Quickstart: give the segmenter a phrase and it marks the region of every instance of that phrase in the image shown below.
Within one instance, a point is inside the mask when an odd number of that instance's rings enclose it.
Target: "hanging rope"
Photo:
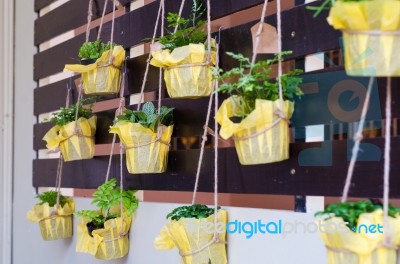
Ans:
[[[391,95],[391,79],[389,76],[387,79],[386,91],[387,89],[385,112],[386,123],[385,124],[385,139],[384,162],[384,188],[383,197],[384,219],[384,237],[383,242],[389,244],[391,239],[390,240],[390,235],[388,231],[389,221],[389,186],[390,166],[391,132],[391,100],[392,102]]]
[[[348,194],[352,180],[353,173],[359,150],[360,150],[360,144],[363,138],[362,134],[368,109],[369,108],[370,96],[374,80],[374,78],[370,77],[369,83],[361,114],[360,122],[354,139],[355,143],[352,150],[352,155],[348,169],[344,188],[341,200],[342,203],[346,202],[348,198]]]
[[[86,41],[84,42],[89,42],[90,28],[90,26],[93,14],[92,12],[93,4],[93,0],[89,0],[88,11],[87,21],[86,34]]]
[[[253,66],[254,65],[256,60],[258,47],[260,43],[260,36],[263,30],[263,24],[265,19],[265,15],[267,11],[268,1],[269,0],[265,0],[264,2],[260,20],[258,28],[255,39],[255,42],[251,63],[252,68]]]

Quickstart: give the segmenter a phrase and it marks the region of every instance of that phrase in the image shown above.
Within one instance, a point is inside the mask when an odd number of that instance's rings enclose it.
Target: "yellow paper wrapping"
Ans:
[[[322,232],[320,233],[323,240],[328,249],[327,256],[328,264],[397,264],[397,252],[395,248],[400,245],[400,217],[395,218],[389,217],[389,226],[383,226],[383,210],[378,210],[371,213],[367,213],[361,214],[357,223],[357,228],[356,232],[348,230],[348,232]],[[378,228],[374,228],[376,233],[366,232],[366,228],[363,227],[358,230],[359,225],[364,225],[369,228],[372,224],[376,226],[379,224],[384,228],[380,230],[384,232],[389,232],[390,236],[389,244],[394,248],[391,248],[382,246],[383,238],[383,234],[378,232]],[[325,226],[333,226],[337,227],[342,226],[346,226],[342,218],[334,217],[324,221]]]
[[[400,35],[390,34],[394,31],[400,32],[400,1],[396,0],[375,0],[371,1],[348,2],[336,1],[329,14],[328,21],[335,29],[343,30],[344,47],[345,57],[345,65],[347,74],[355,76],[400,76],[400,61],[396,56],[400,49]],[[372,35],[361,31],[376,31]]]
[[[154,132],[150,129],[146,128],[139,124],[126,121],[120,121],[110,128],[110,133],[116,133],[125,146],[126,148],[126,161],[128,172],[133,174],[150,173],[161,173],[166,171],[168,159],[169,145],[173,130],[173,125],[167,127],[163,126],[159,126],[159,132]]]
[[[88,220],[82,219],[79,221],[77,229],[77,237],[76,252],[87,253],[96,257],[94,258],[105,260],[121,258],[127,254],[129,250],[129,232],[132,220],[132,216],[124,216],[106,221],[103,229],[99,229],[92,231],[92,236],[89,235],[87,227]]]
[[[189,45],[177,48],[171,52],[169,49],[153,51],[152,54],[152,58],[150,64],[154,66],[164,68],[164,77],[168,93],[171,98],[194,98],[206,96],[209,96],[212,90],[212,75],[211,66],[202,66],[190,65],[193,64],[201,64],[206,62],[206,58],[207,52],[204,44],[189,44]],[[211,62],[215,66],[216,53],[212,51]],[[174,67],[180,65],[189,65],[184,67]]]
[[[154,244],[155,248],[159,250],[169,250],[176,246],[181,254],[186,254],[198,249],[210,242],[212,240],[214,233],[214,215],[212,215],[207,218],[200,219],[190,218],[182,218],[177,221],[172,220],[163,227],[158,237],[155,239]],[[181,263],[186,264],[227,264],[226,247],[225,243],[215,243],[196,254],[181,257]],[[219,240],[222,242],[226,242],[226,234],[227,212],[223,210],[218,210],[218,222],[223,224],[219,229],[223,229],[223,232],[219,232]]]
[[[104,52],[101,57],[97,59],[95,63],[87,65],[75,64],[69,64],[65,65],[64,71],[68,70],[71,71],[77,72],[82,74],[82,81],[85,94],[107,94],[118,93],[120,89],[121,75],[121,68],[124,61],[125,55],[125,49],[121,46],[114,46],[112,55],[113,59],[111,65],[109,65],[109,50]]]
[[[224,140],[233,137],[235,143],[235,147],[241,164],[245,165],[271,163],[287,159],[289,158],[289,146],[290,136],[289,125],[287,121],[282,119],[276,125],[269,129],[265,129],[271,125],[279,118],[276,113],[280,108],[280,100],[273,101],[256,99],[255,110],[239,123],[235,123],[230,120],[230,117],[237,115],[241,108],[240,97],[236,96],[232,96],[225,100],[219,108],[215,117],[218,122],[221,126],[220,135]],[[283,101],[284,110],[283,111],[286,117],[290,118],[294,110],[294,103],[289,101]]]
[[[71,161],[76,160],[89,159],[93,158],[94,154],[94,137],[96,130],[96,123],[98,117],[94,116],[88,119],[84,118],[80,118],[76,121],[71,122],[63,126],[56,125],[47,132],[43,138],[47,143],[46,147],[51,150],[55,150],[59,147],[63,155],[64,161]],[[75,130],[75,124],[77,121],[77,134],[74,134]]]
[[[63,239],[71,237],[73,232],[72,223],[74,208],[74,203],[72,199],[68,198],[66,203],[63,207],[59,206],[57,208],[53,207],[50,207],[48,203],[44,203],[43,205],[35,205],[27,214],[27,219],[33,222],[39,222],[40,229],[43,240],[52,240]]]

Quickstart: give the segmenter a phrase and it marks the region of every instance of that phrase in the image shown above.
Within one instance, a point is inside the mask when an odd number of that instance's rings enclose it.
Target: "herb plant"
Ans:
[[[86,42],[80,47],[79,51],[78,56],[83,59],[96,59],[100,58],[105,51],[110,50],[110,42],[106,43],[101,42],[100,40],[97,40],[93,42]],[[113,48],[114,46],[116,44],[113,44]]]
[[[116,187],[116,179],[114,178],[107,182],[102,185],[98,187],[97,191],[93,193],[94,198],[91,203],[96,205],[100,210],[82,210],[75,213],[76,215],[86,219],[90,221],[88,225],[92,230],[97,229],[104,228],[104,223],[108,220],[116,218],[120,216],[118,213],[110,213],[110,210],[119,205],[122,198],[122,204],[124,212],[128,215],[132,215],[138,206],[138,200],[134,195],[136,191],[128,190],[121,191],[120,187]]]
[[[78,110],[78,118],[82,117],[87,119],[91,117],[92,115],[92,109],[94,105],[94,102],[92,102],[95,98],[93,97],[89,97],[91,98],[87,98],[80,100],[79,104],[74,104],[67,108],[61,107],[59,112],[55,113],[53,113],[53,117],[49,121],[52,122],[56,124],[56,125],[63,126],[71,122],[75,121],[76,110],[77,112]],[[83,105],[88,103],[91,102],[87,107],[88,108],[83,107]]]
[[[175,209],[166,216],[167,219],[175,220],[177,221],[182,218],[195,218],[197,219],[206,218],[213,214],[214,214],[214,208],[210,208],[205,205],[199,204],[193,204],[195,205],[187,206],[183,206],[175,208]],[[219,205],[217,209],[220,209]]]
[[[328,219],[335,216],[342,218],[344,222],[347,222],[347,226],[353,231],[356,230],[357,224],[358,219],[361,214],[366,213],[370,213],[383,208],[383,205],[377,200],[364,200],[362,201],[354,202],[336,203],[330,204],[326,207],[324,211],[317,212],[314,216],[328,216]],[[398,215],[399,209],[395,208],[389,203],[389,217],[395,217]]]
[[[307,6],[307,9],[316,11],[315,12],[314,15],[314,17],[316,17],[324,10],[328,10],[334,5],[335,1],[350,2],[356,2],[369,1],[367,0],[324,0],[320,6]]]
[[[143,127],[150,128],[153,132],[157,130],[159,123],[166,126],[169,126],[173,124],[173,112],[174,108],[170,108],[163,106],[160,109],[160,113],[158,116],[158,111],[155,107],[152,102],[146,102],[142,107],[142,111],[136,111],[127,109],[124,111],[124,115],[117,116],[117,121],[128,121],[134,123],[140,123]]]
[[[235,54],[231,52],[227,52],[228,55],[239,61],[239,66],[223,73],[221,69],[215,69],[219,74],[224,73],[216,78],[223,83],[218,88],[219,92],[240,96],[242,105],[242,109],[238,116],[244,118],[252,112],[255,108],[255,103],[256,99],[261,99],[274,101],[279,98],[279,94],[278,79],[275,83],[270,81],[270,76],[272,72],[272,65],[282,59],[281,57],[292,52],[284,52],[280,55],[276,54],[274,58],[269,60],[260,60],[252,66],[250,59],[240,54]],[[301,97],[303,94],[298,86],[302,83],[302,79],[296,76],[303,72],[297,69],[296,69],[281,76],[283,99],[293,101],[297,97]]]
[[[206,39],[206,33],[203,27],[206,22],[202,18],[206,11],[206,9],[202,4],[201,0],[193,0],[193,3],[190,15],[188,19],[183,18],[176,13],[169,12],[167,16],[168,26],[172,30],[167,30],[167,35],[154,39],[160,42],[164,47],[166,49],[173,50],[176,48],[184,46],[191,44],[196,44],[203,43]],[[174,33],[175,26],[178,30]]]
[[[48,191],[37,195],[36,198],[37,198],[41,201],[37,204],[39,205],[43,205],[44,203],[48,203],[50,207],[56,206],[55,205],[57,201],[57,194],[59,194],[55,191]],[[68,198],[60,194],[59,199],[59,203],[62,208],[67,202],[68,200]]]

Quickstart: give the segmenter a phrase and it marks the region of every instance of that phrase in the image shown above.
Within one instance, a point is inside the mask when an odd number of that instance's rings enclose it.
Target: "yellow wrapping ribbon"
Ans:
[[[59,147],[63,155],[64,161],[70,161],[75,160],[88,159],[93,158],[94,154],[94,137],[96,130],[96,123],[98,117],[94,116],[88,119],[84,118],[80,118],[76,121],[71,122],[63,126],[56,125],[47,132],[43,138],[47,143],[46,147],[51,150],[55,150]],[[75,122],[76,124],[77,128],[78,135],[75,135]]]
[[[129,239],[128,234],[131,226],[132,216],[125,216],[106,221],[103,229],[99,229],[92,231],[92,236],[89,235],[87,227],[88,220],[82,219],[79,221],[77,229],[78,234],[77,237],[76,252],[87,253],[96,257],[94,258],[105,260],[120,258],[125,256],[129,250]]]
[[[159,126],[159,132],[154,132],[150,129],[146,128],[139,124],[126,121],[120,121],[110,128],[110,133],[116,133],[125,146],[126,148],[126,161],[128,172],[133,174],[144,173],[161,173],[165,171],[167,167],[169,145],[173,130],[173,125],[167,127],[163,126]]]
[[[75,206],[73,200],[70,198],[68,198],[66,203],[63,207],[59,206],[55,208],[56,207],[50,207],[48,203],[44,203],[43,205],[35,205],[27,214],[27,219],[33,222],[39,222],[41,232],[43,240],[54,240],[67,238],[72,237],[72,217],[74,210]]]
[[[350,75],[363,76],[400,76],[400,62],[395,55],[400,50],[400,2],[397,0],[375,0],[371,1],[349,2],[336,1],[329,14],[328,21],[335,29],[343,30],[346,72]],[[390,32],[397,31],[397,35]]]
[[[125,55],[125,49],[121,46],[114,46],[112,55],[113,57],[111,65],[109,65],[109,58],[110,50],[105,51],[100,58],[97,59],[95,63],[87,65],[75,64],[69,64],[65,65],[64,71],[72,71],[77,72],[82,74],[82,81],[85,94],[103,94],[118,93],[120,86],[121,72],[120,68],[121,68],[124,61]]]
[[[164,77],[168,93],[171,98],[193,98],[210,95],[212,88],[212,77],[211,66],[200,66],[195,64],[204,64],[207,60],[207,51],[204,44],[189,44],[189,45],[177,48],[171,51],[167,49],[163,50],[151,51],[152,57],[150,64],[154,66],[164,68]],[[210,64],[215,65],[216,59],[216,53],[212,51]],[[178,67],[183,65],[188,65],[184,67]]]
[[[328,264],[396,264],[397,254],[395,247],[400,246],[400,217],[395,218],[389,217],[389,226],[383,226],[383,210],[377,210],[372,213],[367,213],[361,214],[357,223],[357,231],[355,232],[348,230],[348,232],[321,232],[320,234],[324,242],[328,249]],[[334,217],[324,221],[326,228],[345,226],[343,219],[338,217]],[[378,231],[378,224],[384,227],[381,231],[390,233],[391,242],[389,242],[392,248],[382,246],[384,235]],[[360,225],[364,225],[368,228],[371,226],[375,225],[375,233],[367,232],[363,226],[359,229]]]
[[[208,243],[213,239],[214,231],[214,215],[212,215],[207,218],[200,219],[190,218],[182,218],[177,221],[172,220],[163,227],[158,237],[155,239],[154,244],[155,248],[159,250],[169,250],[176,246],[181,254],[189,253],[200,248]],[[227,264],[226,247],[225,243],[215,243],[196,254],[186,256],[182,256],[181,263],[188,264],[206,264],[210,263],[217,264]],[[223,232],[219,233],[219,240],[222,242],[226,242],[226,234],[227,212],[223,210],[218,210],[218,221],[221,225]]]
[[[225,139],[232,137],[235,139],[235,146],[239,159],[240,163],[244,165],[269,163],[283,160],[289,158],[289,133],[290,135],[288,120],[281,119],[279,122],[280,100],[273,101],[256,99],[255,108],[248,116],[239,123],[232,122],[229,118],[237,115],[241,109],[241,98],[237,96],[231,96],[223,102],[216,114],[215,118],[221,126],[220,132],[220,136]],[[287,100],[283,103],[283,113],[289,120],[292,115],[294,110],[294,103]]]

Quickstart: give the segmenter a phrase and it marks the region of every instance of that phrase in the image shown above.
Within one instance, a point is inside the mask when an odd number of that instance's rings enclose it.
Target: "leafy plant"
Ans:
[[[164,47],[166,49],[173,50],[176,48],[184,46],[191,44],[196,44],[203,43],[206,39],[206,33],[203,27],[205,25],[206,21],[202,19],[203,15],[205,14],[206,10],[201,1],[202,0],[193,0],[193,3],[190,16],[187,20],[176,13],[169,12],[167,16],[168,26],[172,30],[167,30],[167,35],[154,39],[160,42]],[[178,28],[176,32],[173,32],[176,27]]]
[[[355,202],[335,203],[327,205],[324,211],[317,212],[314,216],[328,216],[327,220],[328,219],[335,216],[342,218],[344,222],[347,222],[347,225],[352,231],[357,230],[353,227],[357,227],[357,222],[360,215],[364,213],[370,213],[383,208],[382,202],[381,204],[379,200],[375,200],[369,199],[371,200],[366,200]],[[389,217],[395,217],[398,215],[399,209],[395,208],[389,203]]]
[[[187,206],[183,206],[175,208],[175,209],[166,216],[167,219],[175,220],[177,221],[181,218],[195,218],[197,219],[206,218],[213,214],[214,214],[214,208],[209,208],[208,206],[200,204],[193,204],[195,205]],[[220,209],[219,205],[217,209]]]
[[[94,97],[89,97],[91,98],[87,98],[80,100],[79,104],[74,104],[67,108],[61,107],[59,112],[55,113],[53,113],[53,117],[49,121],[52,122],[56,124],[57,125],[62,126],[74,121],[75,121],[76,110],[77,112],[78,110],[78,118],[82,117],[87,119],[91,117],[92,115],[92,109],[94,105],[94,102],[91,102],[96,98]],[[83,107],[84,104],[87,104],[90,103],[87,107]]]
[[[306,8],[310,10],[314,10],[315,12],[313,16],[314,16],[314,18],[318,16],[323,10],[328,10],[334,5],[335,1],[350,2],[357,2],[368,1],[372,1],[370,0],[324,0],[320,6],[307,6]]]
[[[52,207],[56,205],[57,199],[57,194],[59,194],[55,191],[48,191],[37,195],[35,198],[37,198],[41,201],[37,204],[39,205],[43,205],[44,203],[48,203],[50,207]],[[60,194],[59,199],[59,203],[62,208],[67,202],[68,200],[68,198]]]
[[[104,223],[108,220],[116,218],[120,216],[119,214],[115,213],[110,213],[110,210],[114,208],[119,205],[122,198],[122,204],[124,212],[128,215],[132,215],[138,206],[138,200],[134,195],[136,191],[130,190],[125,190],[121,191],[120,187],[116,187],[116,178],[110,180],[102,185],[98,187],[97,191],[93,193],[94,198],[91,204],[95,204],[100,210],[82,210],[75,213],[76,215],[89,220],[91,225],[96,229],[104,228]]]
[[[157,130],[159,123],[166,126],[169,126],[173,124],[173,112],[174,108],[169,108],[163,105],[160,109],[160,115],[152,102],[146,102],[142,107],[142,111],[136,111],[127,109],[124,111],[124,115],[117,116],[117,121],[128,121],[134,123],[140,123],[143,127],[150,128],[153,132]]]
[[[90,42],[86,42],[80,47],[79,51],[78,56],[83,59],[96,59],[100,58],[105,51],[110,50],[110,42],[106,43],[101,42],[100,40],[95,40],[97,41]],[[114,42],[112,47],[116,46],[115,45]]]
[[[272,65],[282,59],[282,56],[290,54],[292,52],[283,52],[280,54],[276,54],[274,58],[269,60],[260,60],[252,66],[250,59],[240,54],[236,54],[231,52],[227,52],[228,55],[239,61],[239,66],[223,73],[223,69],[214,69],[218,75],[224,73],[216,78],[223,83],[218,88],[219,92],[240,96],[242,105],[242,109],[238,116],[244,118],[252,112],[255,108],[255,103],[256,99],[261,99],[273,101],[279,99],[279,92],[278,81],[276,78],[276,82],[270,82],[270,76],[272,72]],[[303,94],[298,86],[302,83],[302,79],[296,76],[303,72],[300,70],[296,69],[281,76],[283,99],[293,101],[297,97],[301,97]]]

